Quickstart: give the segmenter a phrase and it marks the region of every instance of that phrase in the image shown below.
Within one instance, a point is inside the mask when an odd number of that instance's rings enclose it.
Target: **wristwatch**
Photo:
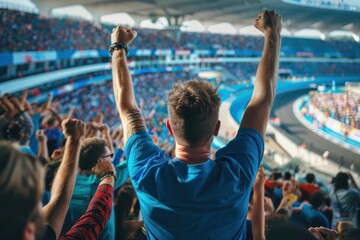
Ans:
[[[100,179],[100,181],[101,181],[108,177],[112,177],[110,176],[114,177],[114,180],[118,179],[117,178],[114,171],[109,171],[103,175]]]
[[[112,55],[114,50],[119,49],[124,49],[127,56],[128,54],[128,45],[126,43],[122,42],[116,42],[112,44],[111,45],[109,48],[109,52],[112,57]]]

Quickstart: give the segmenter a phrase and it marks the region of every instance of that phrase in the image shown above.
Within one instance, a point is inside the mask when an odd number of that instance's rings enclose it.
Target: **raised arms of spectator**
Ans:
[[[65,217],[69,207],[69,203],[73,192],[76,178],[76,173],[79,159],[80,149],[80,141],[85,132],[85,125],[82,121],[75,119],[67,119],[62,122],[62,126],[64,134],[67,139],[64,152],[64,156],[57,173],[54,179],[51,191],[51,198],[49,203],[43,208],[43,212],[48,225],[52,227],[58,238],[61,231]]]
[[[113,152],[114,152],[114,149],[112,139],[110,135],[110,129],[108,125],[106,124],[99,124],[98,128],[101,132],[102,138],[103,139],[107,142],[107,145],[110,151]]]
[[[240,128],[252,128],[256,130],[264,137],[266,133],[266,127],[275,94],[278,73],[279,61],[279,55],[281,40],[280,31],[281,33],[282,25],[281,16],[275,12],[266,10],[266,11],[260,13],[254,23],[255,27],[264,33],[265,38],[263,55],[257,70],[253,93],[252,97],[244,113]]]
[[[9,122],[13,120],[17,120],[21,122],[23,126],[24,134],[20,142],[21,145],[28,145],[29,141],[30,138],[33,133],[34,129],[34,126],[30,116],[26,111],[22,104],[20,102],[15,96],[11,95],[4,95],[0,100],[1,100],[1,104],[5,111],[4,116],[7,121],[3,122]]]
[[[72,106],[66,114],[65,113],[64,119],[71,118],[72,118],[73,114],[76,109],[76,108]]]
[[[59,126],[60,128],[62,127],[61,124],[62,120],[63,122],[63,118],[55,108],[51,108],[51,107],[47,109],[49,111],[54,115],[60,124]]]
[[[41,106],[40,111],[43,112],[50,108],[51,106],[53,96],[49,93],[48,95],[47,93],[47,99]]]
[[[264,195],[264,184],[266,180],[266,175],[263,168],[261,167],[260,167],[253,185],[253,201],[252,222],[252,229],[253,239],[256,240],[265,240],[265,218]]]
[[[144,119],[139,109],[136,104],[132,80],[130,73],[128,69],[126,58],[126,54],[124,49],[114,50],[112,57],[112,69],[113,83],[114,93],[115,99],[120,116],[121,121],[123,125],[124,133],[124,142],[126,143],[127,139],[134,133],[140,131],[145,131],[146,129]],[[135,38],[137,34],[135,31],[129,28],[119,26],[114,28],[111,36],[111,43],[121,42],[129,45]]]
[[[46,159],[48,161],[49,161],[49,157],[47,145],[47,136],[45,135],[43,130],[37,130],[36,135],[37,140],[39,144],[39,147],[37,156]]]

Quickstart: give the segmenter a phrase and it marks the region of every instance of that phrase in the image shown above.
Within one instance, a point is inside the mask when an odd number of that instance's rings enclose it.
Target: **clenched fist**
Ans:
[[[40,142],[47,142],[47,137],[42,129],[38,130],[36,132],[36,137],[39,143]]]
[[[66,138],[70,137],[76,140],[78,140],[82,138],[85,134],[85,130],[86,124],[80,120],[76,119],[66,119],[62,122],[62,126],[63,132]]]
[[[273,34],[280,35],[282,28],[282,19],[280,15],[276,12],[271,10],[266,10],[264,11],[259,13],[258,16],[254,22],[254,26],[262,32],[263,32],[265,36],[269,36]]]
[[[261,166],[258,170],[253,186],[254,190],[257,189],[255,190],[260,190],[264,188],[264,184],[266,180],[266,174],[263,168]]]
[[[115,172],[115,169],[113,165],[110,161],[99,161],[92,169],[93,173],[98,177],[100,178],[106,174],[106,173],[110,171]]]
[[[121,26],[117,26],[119,27],[113,28],[113,31],[111,35],[111,43],[122,42],[127,44],[128,45],[134,40],[137,35],[137,33],[136,31],[131,29],[131,28]]]

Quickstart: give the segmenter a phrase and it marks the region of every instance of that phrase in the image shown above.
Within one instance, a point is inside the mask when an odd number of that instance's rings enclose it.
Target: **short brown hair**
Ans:
[[[209,82],[197,80],[191,80],[183,83],[175,84],[173,88],[168,95],[168,109],[170,122],[173,132],[176,137],[190,145],[197,146],[204,144],[213,136],[218,120],[220,102],[220,98],[215,87],[211,84]]]
[[[104,154],[105,150],[105,147],[107,147],[107,142],[104,140],[99,138],[93,137],[95,138],[88,138],[82,141],[79,162],[79,168],[82,170],[91,170],[97,163],[97,159]]]
[[[0,239],[20,239],[19,235],[21,236],[27,223],[31,221],[30,217],[36,212],[42,196],[44,188],[44,175],[41,163],[34,157],[28,154],[20,152],[9,144],[4,142],[0,142],[0,217],[0,226],[2,226],[2,230],[0,232]]]

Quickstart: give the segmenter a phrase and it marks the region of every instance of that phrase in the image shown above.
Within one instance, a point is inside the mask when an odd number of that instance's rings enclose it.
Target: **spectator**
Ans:
[[[348,221],[352,222],[357,227],[357,207],[360,202],[360,194],[358,190],[349,186],[349,179],[348,174],[343,172],[339,172],[336,176],[334,180],[334,185],[331,189],[329,195],[331,199],[333,212],[333,216],[332,229],[335,229],[337,222],[342,221]]]
[[[270,179],[266,180],[265,184],[265,188],[266,192],[267,192],[272,195],[275,188],[281,188],[283,179],[282,178],[282,174],[279,169],[273,169],[273,170],[270,176]]]
[[[320,191],[315,191],[311,196],[310,200],[310,204],[306,204],[306,203],[302,205],[301,214],[303,222],[308,227],[318,227],[322,226],[327,228],[331,227],[329,221],[320,208],[324,204],[325,198],[324,194]]]
[[[253,95],[245,112],[237,137],[217,153],[215,162],[208,158],[211,141],[218,131],[220,126],[218,119],[220,99],[212,85],[201,81],[191,81],[175,85],[168,95],[169,120],[167,125],[176,142],[175,159],[171,159],[166,153],[155,145],[146,131],[145,121],[136,105],[131,77],[127,65],[124,47],[132,42],[137,33],[128,28],[118,27],[113,29],[112,40],[112,64],[114,93],[124,130],[125,152],[128,162],[130,176],[140,202],[142,214],[149,239],[184,238],[188,239],[197,238],[206,239],[220,237],[224,239],[246,239],[245,221],[248,201],[252,183],[256,175],[263,154],[266,125],[274,97],[279,59],[281,22],[281,17],[273,11],[265,11],[256,18],[255,26],[265,34],[264,54],[258,69]]]
[[[321,187],[317,186],[315,176],[313,173],[308,173],[305,178],[306,179],[306,183],[304,183],[300,184],[300,188],[302,195],[302,201],[310,201],[310,198],[313,193],[320,190],[320,188]]]
[[[41,239],[44,229],[46,229],[44,239],[49,240],[58,238],[65,216],[73,189],[75,178],[75,172],[79,154],[79,141],[84,132],[84,124],[77,120],[64,120],[63,127],[65,134],[69,139],[65,147],[64,157],[54,181],[54,185],[50,202],[42,210],[39,204],[43,189],[43,172],[40,164],[36,158],[30,155],[22,153],[5,143],[0,143],[0,149],[1,153],[0,160],[0,187],[1,205],[0,212],[2,217],[1,222],[2,229],[0,232],[0,239],[35,239],[33,238]],[[110,214],[113,185],[114,179],[107,177],[101,184],[98,189],[97,198],[94,198],[87,212],[83,217],[66,235],[58,239],[79,239],[79,235],[83,239],[96,239],[106,221]],[[104,164],[95,169],[96,174],[101,174],[112,169]],[[92,223],[93,231],[88,231],[89,223]]]
[[[111,162],[114,156],[108,147],[107,141],[99,138],[87,138],[82,142],[81,147],[79,165],[79,173],[76,178],[75,186],[66,220],[62,232],[66,233],[77,220],[84,214],[89,203],[96,191],[98,185],[101,180],[100,178],[94,175],[93,170],[99,164],[105,161]],[[116,166],[115,167],[117,177],[115,181],[114,188],[116,189],[125,183],[129,176],[125,161]],[[105,227],[99,239],[115,239],[115,217],[113,209],[108,223]]]

